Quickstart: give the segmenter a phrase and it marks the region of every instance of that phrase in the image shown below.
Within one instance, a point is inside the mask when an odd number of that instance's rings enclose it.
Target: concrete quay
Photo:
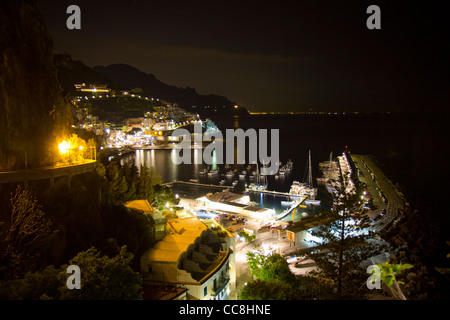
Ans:
[[[364,183],[367,189],[373,198],[373,202],[377,209],[369,211],[369,217],[372,219],[377,218],[381,213],[384,208],[387,213],[383,216],[370,227],[371,231],[377,232],[382,230],[392,223],[396,223],[403,213],[404,209],[407,204],[405,197],[395,186],[392,182],[374,162],[370,155],[353,155],[352,153],[351,158],[363,175],[358,175],[360,182]],[[379,194],[379,190],[383,193],[387,203],[384,202]]]

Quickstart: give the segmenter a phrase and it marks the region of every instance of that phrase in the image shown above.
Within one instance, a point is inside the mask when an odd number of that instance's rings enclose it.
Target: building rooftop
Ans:
[[[287,230],[295,233],[299,232],[313,228],[317,227],[335,220],[335,218],[329,217],[324,217],[326,218],[321,218],[310,220],[306,222],[301,222],[290,225],[285,229]]]
[[[130,201],[125,204],[126,207],[139,210],[145,212],[143,213],[149,212],[153,212],[154,210],[151,206],[149,202],[146,200],[132,200],[134,201]]]
[[[172,300],[180,296],[189,290],[186,288],[168,284],[162,285],[152,285],[144,284],[143,289],[143,300]]]
[[[264,208],[263,208],[259,206],[248,206],[244,209],[246,210],[254,212],[264,212],[268,209]]]
[[[222,212],[231,213],[235,214],[236,213],[254,219],[262,220],[270,218],[274,215],[274,209],[264,208],[256,205],[250,201],[250,197],[247,195],[236,194],[227,190],[225,191],[219,192],[202,197],[196,199],[206,207],[213,210],[218,210]]]
[[[233,202],[233,205],[236,205],[236,202],[234,201],[242,199],[244,197],[243,195],[235,194],[227,190],[226,191],[214,193],[215,194],[211,194],[206,197],[208,200],[216,202]]]
[[[162,224],[166,223],[167,219],[159,210],[155,210],[150,204],[147,200],[134,200],[126,203],[125,206],[131,209],[135,209],[141,211],[145,214],[149,214],[157,224]]]
[[[184,218],[172,219],[167,222],[167,228],[168,234],[161,240],[156,243],[153,248],[149,249],[144,255],[146,260],[164,262],[177,263],[183,253],[188,251],[190,247],[195,245],[202,235],[204,233],[208,230],[208,227],[196,217],[188,217]]]

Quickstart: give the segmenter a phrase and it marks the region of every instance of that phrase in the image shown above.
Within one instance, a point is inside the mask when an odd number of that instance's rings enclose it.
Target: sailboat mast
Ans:
[[[256,160],[256,164],[257,178],[257,183],[259,186],[260,182],[259,167],[259,165],[258,160],[257,162]]]
[[[309,185],[312,186],[312,174],[311,159],[311,152],[309,149],[309,166],[308,181]]]
[[[328,174],[328,179],[332,178],[331,177],[332,163],[332,156],[333,152],[331,150],[329,163]]]

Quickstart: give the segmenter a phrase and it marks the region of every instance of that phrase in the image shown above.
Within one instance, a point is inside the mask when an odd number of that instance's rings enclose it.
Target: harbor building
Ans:
[[[74,84],[74,85],[78,92],[79,91],[83,92],[100,93],[107,93],[111,91],[112,90],[106,87],[108,86],[103,84],[99,85],[95,84],[91,84],[88,86],[84,83],[80,84]]]
[[[166,234],[166,226],[167,220],[164,215],[161,214],[158,210],[154,210],[153,208],[147,200],[134,200],[126,203],[125,206],[131,209],[135,209],[140,211],[145,214],[150,216],[152,221],[154,221],[154,237],[156,241],[163,239]]]
[[[227,213],[238,214],[244,217],[261,222],[272,220],[276,212],[272,209],[263,208],[251,202],[249,195],[242,195],[233,193],[225,189],[224,191],[206,195],[197,199],[197,203],[207,209],[214,210]]]
[[[317,217],[296,223],[291,224],[287,226],[285,230],[287,239],[291,241],[296,246],[313,246],[313,244],[309,242],[313,240],[320,242],[322,240],[314,236],[311,233],[314,229],[322,225],[330,222],[334,220],[334,218],[328,217],[321,217],[320,213]]]

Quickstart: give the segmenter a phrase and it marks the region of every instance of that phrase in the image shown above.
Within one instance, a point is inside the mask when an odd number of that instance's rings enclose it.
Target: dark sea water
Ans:
[[[227,128],[240,127],[244,129],[249,128],[272,128],[280,130],[280,161],[285,161],[290,157],[295,163],[295,175],[300,179],[303,175],[308,155],[308,149],[312,154],[313,169],[317,169],[318,162],[328,160],[331,150],[335,156],[342,153],[346,145],[353,154],[370,154],[374,156],[387,174],[411,192],[421,194],[427,194],[427,198],[435,197],[430,193],[439,191],[438,185],[445,176],[445,157],[448,146],[448,137],[446,133],[448,126],[447,118],[440,115],[428,114],[361,114],[355,115],[254,115],[243,118],[237,117],[226,119],[214,119],[220,128]]]
[[[414,198],[430,202],[430,206],[434,206],[441,201],[445,201],[445,195],[441,186],[445,181],[447,163],[445,156],[448,147],[447,128],[447,118],[440,115],[430,114],[350,114],[330,115],[260,115],[234,116],[211,118],[223,133],[227,129],[279,129],[280,137],[280,161],[284,163],[290,158],[294,163],[294,171],[283,179],[269,178],[269,190],[288,191],[293,180],[304,181],[309,149],[311,150],[312,166],[314,178],[318,176],[318,163],[329,159],[330,153],[333,152],[333,158],[341,154],[346,147],[354,154],[372,154],[393,182],[398,182],[407,195]],[[203,168],[204,164],[184,164],[176,165],[171,162],[171,150],[141,150],[123,160],[134,161],[138,166],[142,163],[156,167],[163,181],[199,179],[203,183],[217,184],[224,177],[200,175],[199,171]],[[237,179],[242,190],[247,181]],[[218,165],[219,169],[224,173],[223,165]],[[198,154],[202,150],[193,150],[192,153]],[[227,179],[226,184],[230,185],[232,181]],[[240,169],[240,165],[233,166]]]

